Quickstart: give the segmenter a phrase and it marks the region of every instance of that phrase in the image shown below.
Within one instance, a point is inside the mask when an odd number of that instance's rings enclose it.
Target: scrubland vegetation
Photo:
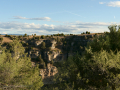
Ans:
[[[30,38],[26,33],[24,36],[16,36],[6,35],[6,37],[10,37],[13,41],[13,42],[5,44],[1,43],[0,48],[0,85],[2,89],[7,88],[12,88],[12,90],[16,89],[17,90],[111,90],[120,90],[120,26],[117,31],[116,25],[112,25],[108,27],[110,31],[111,32],[104,32],[104,36],[95,37],[93,41],[94,42],[89,42],[85,48],[85,51],[80,56],[79,51],[78,51],[76,55],[74,56],[68,57],[68,59],[61,62],[57,62],[56,65],[52,60],[51,63],[57,66],[59,74],[55,75],[53,80],[54,84],[47,85],[45,86],[42,81],[41,77],[39,74],[39,66],[33,67],[32,67],[31,63],[31,59],[25,51],[25,47],[29,47],[29,44],[22,42],[25,38],[29,40],[37,40],[44,39],[48,37],[53,39],[53,36],[66,36],[62,33],[63,34],[54,34],[50,36],[43,36],[45,35],[40,36],[36,36],[36,34],[32,35],[34,37]],[[69,51],[69,47],[70,40],[64,39],[66,38],[59,39],[61,38],[56,38],[57,43],[60,44],[60,42],[63,42],[64,47],[62,48],[66,51]],[[40,63],[44,63],[44,68],[46,67],[43,59],[39,55],[38,60]],[[78,42],[75,43],[77,50],[81,50],[83,47],[79,46]],[[40,47],[40,49],[45,49],[50,47],[46,47],[45,43],[44,42]],[[0,42],[2,42],[3,38],[1,36],[0,38]],[[90,34],[90,32],[86,31],[86,34]],[[71,34],[73,37],[75,37],[75,35]],[[4,49],[3,46],[7,46]],[[85,34],[84,32],[81,34]],[[72,36],[70,39],[72,40]],[[14,86],[19,86],[17,87]]]

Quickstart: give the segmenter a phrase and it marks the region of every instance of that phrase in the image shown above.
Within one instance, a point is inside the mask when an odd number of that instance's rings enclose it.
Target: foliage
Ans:
[[[52,66],[54,63],[54,61],[52,59],[51,62]]]
[[[86,34],[90,34],[90,32],[86,31]]]
[[[39,55],[38,60],[40,63],[41,64],[45,63],[44,62],[41,56],[42,55]]]
[[[34,35],[32,39],[35,40],[36,39]]]
[[[82,33],[80,34],[89,34],[91,33],[87,31]]]
[[[69,57],[69,58],[65,63],[64,61],[61,67],[63,68],[59,68],[59,75],[56,76],[56,81],[59,81],[59,78],[62,78],[62,81],[60,82],[67,82],[71,84],[74,82],[74,89],[83,88],[89,88],[89,86],[96,88],[107,87],[107,84],[111,86],[111,88],[114,84],[117,88],[120,86],[119,82],[120,83],[119,79],[120,79],[120,62],[119,60],[120,52],[117,53],[117,55],[113,54],[113,52],[109,53],[103,50],[97,53],[96,52],[92,53],[91,48],[90,49],[86,49],[86,51],[82,57],[78,54],[77,55],[73,57]]]
[[[45,36],[43,35],[40,37],[43,39],[45,39]]]
[[[43,67],[45,70],[46,66],[45,61],[43,64]]]
[[[51,51],[51,47],[48,47],[48,51]]]
[[[33,35],[36,36],[36,34]]]
[[[27,37],[27,36],[26,32],[23,36],[23,37]]]
[[[75,54],[77,55],[73,57],[69,57],[68,61],[62,62],[62,68],[59,68],[59,75],[56,75],[56,76],[55,80],[59,83],[65,83],[73,85],[74,82],[74,87],[72,88],[76,89],[81,88],[85,89],[90,89],[90,87],[100,89],[110,87],[114,90],[116,89],[114,88],[120,88],[120,50],[119,52],[120,47],[120,43],[119,39],[120,35],[119,31],[120,29],[116,32],[116,26],[110,26],[109,29],[110,29],[110,33],[108,33],[102,36],[96,37],[95,38],[93,41],[93,42],[88,43],[87,47],[85,47],[85,49],[84,53],[81,54],[83,55]]]
[[[10,51],[12,52],[7,51],[6,53],[5,50],[0,55],[1,59],[0,57],[0,82],[7,85],[9,89],[10,86],[11,88],[19,90],[22,89],[38,90],[39,88],[43,86],[43,82],[42,81],[41,76],[39,76],[39,68],[37,67],[32,68],[31,59],[26,55],[28,54],[24,53],[24,47],[23,49],[21,42],[20,44],[18,40],[14,40],[14,41],[10,43]],[[1,86],[4,87],[6,86]],[[12,86],[14,87],[11,87]]]
[[[110,52],[111,49],[113,52],[114,50],[116,54],[116,51],[115,50],[119,49],[117,50],[120,51],[120,30],[119,28],[117,32],[116,29],[117,31],[116,25],[110,25],[108,28],[110,29],[110,33],[106,33],[103,35],[98,36],[100,37],[94,37],[96,38],[92,41],[94,42],[89,42],[87,46],[87,47],[91,46],[93,52],[95,52],[96,50],[96,52],[101,50],[101,48],[102,48],[107,51]]]
[[[60,39],[61,38],[57,37],[57,43],[60,43]]]
[[[11,35],[7,35],[6,33],[5,37],[9,37],[12,41],[14,37]]]
[[[45,49],[46,47],[46,46],[45,42],[42,42],[41,45],[41,49]]]
[[[69,34],[72,35],[74,34]]]
[[[36,36],[35,39],[40,40],[40,36]]]
[[[22,35],[18,36],[19,39],[23,38],[22,37]]]
[[[3,40],[3,37],[0,37],[0,42],[4,41]]]

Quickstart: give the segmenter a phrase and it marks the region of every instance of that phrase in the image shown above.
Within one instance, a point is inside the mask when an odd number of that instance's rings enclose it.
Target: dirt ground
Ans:
[[[3,37],[3,39],[2,43],[7,42],[12,42],[12,40],[10,38],[6,37],[4,36],[6,35],[0,35],[0,37]]]

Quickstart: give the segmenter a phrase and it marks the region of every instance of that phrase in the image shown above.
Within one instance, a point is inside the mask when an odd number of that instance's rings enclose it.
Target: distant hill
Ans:
[[[6,34],[9,35],[25,35],[23,34]],[[7,35],[5,34],[0,34],[1,35]]]

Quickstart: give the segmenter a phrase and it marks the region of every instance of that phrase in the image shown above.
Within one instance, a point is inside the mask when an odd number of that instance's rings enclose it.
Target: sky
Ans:
[[[67,34],[80,34],[87,31],[94,33],[110,32],[108,28],[109,25],[114,25],[112,24],[120,25],[120,0],[119,1],[111,0],[0,0],[0,34],[23,34],[27,33],[29,35],[35,34],[38,35],[46,35],[62,33]]]

